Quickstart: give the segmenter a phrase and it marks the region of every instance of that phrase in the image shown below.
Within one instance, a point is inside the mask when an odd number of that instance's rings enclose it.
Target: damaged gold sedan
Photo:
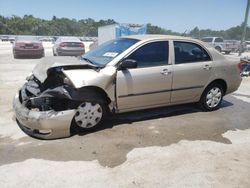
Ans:
[[[70,136],[73,130],[93,130],[102,125],[104,119],[108,113],[119,113],[156,107],[180,104],[185,103],[194,103],[198,102],[202,109],[209,111],[218,109],[220,105],[224,95],[236,91],[242,81],[239,72],[239,61],[227,59],[213,48],[200,41],[189,38],[160,35],[141,35],[122,38],[108,42],[89,52],[78,59],[74,58],[56,57],[48,59],[36,66],[32,73],[27,79],[27,81],[15,97],[13,104],[17,122],[23,131],[36,138],[51,139],[66,137]]]

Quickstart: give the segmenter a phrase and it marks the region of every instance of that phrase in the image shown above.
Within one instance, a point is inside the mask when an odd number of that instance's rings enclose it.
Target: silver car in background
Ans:
[[[56,62],[44,62],[36,66],[32,74],[14,99],[14,109],[19,126],[28,134],[35,137],[46,139],[52,139],[70,136],[73,130],[94,130],[98,127],[103,125],[103,120],[107,117],[109,113],[120,113],[144,109],[188,103],[198,103],[201,108],[205,111],[218,110],[224,96],[237,90],[240,85],[242,79],[240,76],[240,61],[236,59],[229,59],[225,57],[211,46],[201,41],[190,38],[176,36],[154,35],[136,35],[113,40],[103,44],[82,56],[80,59],[72,58],[68,58],[57,59]]]
[[[56,41],[53,47],[53,55],[56,56],[79,56],[85,54],[85,47],[83,43],[81,42],[79,38],[75,37],[59,37]]]

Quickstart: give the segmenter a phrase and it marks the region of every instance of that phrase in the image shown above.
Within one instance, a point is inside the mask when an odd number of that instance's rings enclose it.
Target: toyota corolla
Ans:
[[[63,58],[49,61],[37,65],[29,77],[24,85],[15,96],[13,104],[17,122],[22,129],[28,134],[34,137],[45,139],[53,139],[71,136],[71,130],[93,130],[103,125],[103,120],[107,117],[109,113],[120,113],[158,107],[187,103],[198,103],[201,108],[205,111],[217,110],[220,106],[223,96],[237,90],[241,82],[240,71],[240,65],[238,60],[230,60],[226,58],[211,47],[201,41],[190,38],[176,36],[156,35],[136,35],[122,38],[110,41],[83,55],[80,59],[72,58],[70,60]]]

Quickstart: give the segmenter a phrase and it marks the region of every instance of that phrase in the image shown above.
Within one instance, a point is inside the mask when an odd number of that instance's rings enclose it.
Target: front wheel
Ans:
[[[75,115],[73,119],[73,126],[74,130],[79,131],[90,131],[95,130],[102,125],[103,121],[106,117],[108,110],[107,104],[98,93],[92,92],[84,92],[85,99],[84,100],[76,109],[76,111]]]
[[[101,121],[103,117],[103,109],[101,105],[102,104],[90,102],[82,102],[84,103],[80,104],[76,110],[76,114],[75,114],[74,118],[76,125],[83,129],[91,129],[97,126]]]
[[[219,109],[221,103],[224,95],[224,92],[222,86],[219,84],[215,83],[208,86],[203,93],[200,100],[199,104],[201,108],[205,111],[213,111]]]

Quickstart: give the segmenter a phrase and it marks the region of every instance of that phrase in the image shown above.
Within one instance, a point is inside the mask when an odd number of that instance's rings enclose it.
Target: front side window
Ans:
[[[137,61],[138,68],[148,67],[157,66],[167,65],[168,63],[168,56],[169,52],[168,47],[168,42],[166,41],[161,41],[157,42],[153,42],[145,45],[141,47],[131,54],[127,59],[132,59]]]
[[[198,62],[205,61],[210,61],[211,59],[207,52],[200,46],[194,43],[186,42],[175,41],[174,43],[175,59],[175,64],[188,63]]]

